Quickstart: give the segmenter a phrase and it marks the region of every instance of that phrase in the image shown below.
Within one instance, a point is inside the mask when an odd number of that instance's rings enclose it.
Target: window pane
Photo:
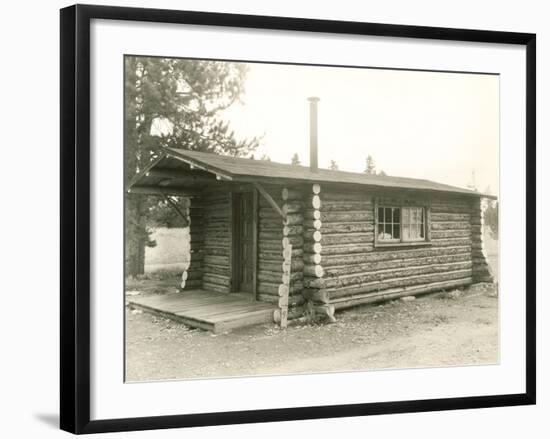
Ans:
[[[400,222],[400,208],[394,208],[393,211],[393,223],[395,223],[399,224]]]
[[[379,223],[383,223],[384,221],[384,208],[378,208],[378,221]]]
[[[410,222],[410,208],[403,208],[403,224],[409,224]]]
[[[385,238],[387,239],[391,239],[392,237],[392,228],[391,224],[386,223],[385,226]]]
[[[400,237],[400,225],[398,224],[394,224],[393,227],[393,238],[395,239],[399,239]]]
[[[384,211],[385,211],[384,214],[385,217],[384,222],[386,222],[388,223],[392,221],[392,217],[391,208],[385,208]]]
[[[403,240],[410,240],[410,226],[407,224],[403,224]]]

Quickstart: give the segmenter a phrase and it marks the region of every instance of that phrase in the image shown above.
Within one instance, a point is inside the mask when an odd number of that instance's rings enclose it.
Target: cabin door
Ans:
[[[233,278],[233,292],[240,292],[255,293],[254,283],[256,278],[255,273],[256,241],[255,236],[256,230],[254,193],[250,192],[243,192],[234,195],[234,215]]]

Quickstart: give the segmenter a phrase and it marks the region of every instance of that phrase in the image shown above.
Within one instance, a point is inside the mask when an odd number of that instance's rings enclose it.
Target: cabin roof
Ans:
[[[202,152],[171,148],[164,148],[164,152],[142,172],[132,180],[130,187],[163,187],[161,173],[150,172],[154,170],[166,170],[179,171],[183,174],[192,171],[201,173],[203,178],[209,174],[212,179],[240,182],[261,182],[282,183],[287,180],[298,182],[312,182],[342,184],[361,185],[385,188],[396,188],[460,194],[497,199],[493,196],[462,188],[422,179],[388,176],[384,176],[324,169],[313,171],[308,167],[247,158],[239,158]]]

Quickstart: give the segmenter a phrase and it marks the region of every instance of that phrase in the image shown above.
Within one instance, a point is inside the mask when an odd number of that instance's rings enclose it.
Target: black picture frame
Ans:
[[[60,425],[62,429],[74,433],[90,433],[279,421],[411,412],[418,412],[536,404],[536,299],[535,295],[536,263],[536,151],[536,38],[536,34],[352,22],[167,10],[101,6],[75,5],[60,10],[60,103],[61,223],[60,320]],[[488,396],[291,408],[215,413],[188,414],[120,419],[90,420],[90,141],[90,22],[95,19],[169,23],[346,34],[521,45],[526,47],[526,189],[526,256],[526,358],[525,393]]]

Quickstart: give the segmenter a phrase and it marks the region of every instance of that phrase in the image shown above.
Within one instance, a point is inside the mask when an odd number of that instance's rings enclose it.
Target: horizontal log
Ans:
[[[364,253],[372,251],[374,248],[373,244],[353,244],[331,245],[325,245],[323,244],[320,252],[319,252],[322,256],[329,255],[339,255],[355,253]],[[304,251],[308,251],[305,244],[304,246]]]
[[[268,271],[273,273],[277,273],[280,276],[282,273],[282,262],[275,262],[265,261],[260,259],[258,263],[258,270],[261,271]]]
[[[439,221],[447,221],[458,222],[462,221],[469,222],[470,220],[470,213],[442,213],[430,212],[430,217],[432,222]]]
[[[291,201],[284,204],[283,203],[282,209],[283,213],[287,214],[294,213],[298,213],[302,211],[303,207],[303,203],[300,201]]]
[[[472,225],[470,229],[471,229],[472,234],[482,234],[484,231],[484,226],[480,225]]]
[[[470,230],[471,224],[468,222],[433,222],[432,220],[431,227],[432,232],[436,230],[455,230],[459,229]]]
[[[279,294],[279,288],[282,283],[266,282],[259,281],[258,284],[257,289],[260,294],[265,294],[269,295],[278,296]],[[303,282],[297,282],[290,286],[289,287],[289,295],[294,295],[292,294],[300,293],[303,288]]]
[[[303,235],[305,240],[307,241],[320,242],[323,235],[322,235],[320,231],[316,230],[307,230]]]
[[[316,243],[310,242],[305,242],[303,246],[304,252],[305,253],[317,253],[321,254],[322,252],[322,247],[321,243],[315,242]]]
[[[210,273],[227,277],[229,277],[231,273],[229,267],[227,266],[216,265],[208,264],[204,264],[202,270],[205,273]]]
[[[304,254],[303,259],[304,264],[320,264],[322,260],[322,258],[321,254],[317,253],[308,253]]]
[[[472,261],[470,252],[451,255],[419,257],[403,259],[398,259],[379,261],[362,262],[351,264],[346,264],[337,266],[323,267],[325,270],[325,277],[330,278],[344,275],[374,271],[392,269],[400,269],[406,267],[439,264],[443,264],[457,262],[465,262]]]
[[[311,279],[305,278],[304,285],[311,288],[338,288],[364,284],[374,282],[380,282],[399,277],[404,278],[428,274],[452,272],[453,271],[471,269],[472,265],[471,261],[459,262],[440,264],[424,265],[389,269],[350,274],[331,277],[326,277],[322,279]]]
[[[271,207],[263,207],[259,209],[259,213],[260,221],[262,220],[260,219],[268,219],[282,221],[282,219],[278,212],[277,212]]]
[[[471,214],[472,211],[470,206],[464,205],[446,204],[442,204],[432,203],[430,206],[430,212],[433,214],[438,213],[447,214],[451,213],[466,214]]]
[[[278,306],[279,296],[277,295],[268,294],[260,293],[258,296],[258,300],[262,302],[269,303],[273,304]],[[290,295],[288,300],[289,302],[289,312],[291,312],[291,307],[295,307],[300,306],[304,304],[305,300],[301,294],[294,295]]]
[[[323,224],[337,222],[357,222],[372,221],[374,220],[374,216],[372,211],[357,211],[335,212],[328,212],[320,211],[320,218],[315,218],[321,220]],[[310,211],[306,211],[306,217],[310,217],[308,216]]]
[[[259,235],[259,239],[262,240],[268,240],[279,241],[283,239],[282,227],[280,227],[278,231],[268,231],[260,230]]]
[[[430,247],[420,248],[405,248],[393,249],[385,251],[375,251],[367,253],[355,254],[333,255],[322,255],[322,264],[325,269],[334,266],[348,265],[353,264],[397,260],[401,259],[418,258],[432,256],[439,256],[459,254],[469,253],[471,250],[470,246],[458,246],[454,247],[450,247],[434,248]]]
[[[374,223],[370,222],[341,222],[339,223],[324,223],[320,229],[323,234],[342,233],[357,233],[374,232]]]
[[[205,271],[203,275],[203,282],[219,285],[225,286],[229,287],[231,283],[231,280],[229,276],[224,276],[216,274],[210,273],[206,267]]]
[[[279,282],[283,283],[283,277],[282,270],[279,270],[279,272],[275,272],[262,270],[258,270],[258,280],[262,282],[266,282],[275,283]],[[289,283],[297,281],[303,281],[303,272],[295,272],[287,275]]]
[[[342,244],[367,244],[372,245],[374,242],[374,233],[353,233],[349,233],[341,234],[342,233],[332,234],[323,233],[322,237],[321,242],[323,246]]]
[[[471,278],[471,269],[453,272],[435,273],[418,276],[418,275],[401,278],[391,278],[384,282],[376,281],[366,283],[352,286],[338,287],[329,289],[329,293],[331,298],[331,302],[340,297],[352,296],[360,293],[364,293],[376,291],[380,291],[392,288],[402,288],[408,286],[427,284],[434,282],[450,281],[456,279]]]
[[[322,225],[322,222],[319,220],[304,220],[304,224],[303,224],[306,229],[312,229],[317,230],[321,229]]]
[[[203,250],[205,255],[224,256],[229,256],[230,253],[230,249],[226,247],[204,247]]]
[[[284,226],[283,229],[283,235],[286,236],[302,235],[304,231],[304,230],[303,226],[299,225],[296,225],[292,226]]]
[[[284,260],[282,248],[279,250],[272,250],[260,251],[258,254],[258,259],[261,261],[266,261],[281,262]],[[290,256],[291,256],[292,260],[300,259],[304,255],[303,249],[297,248],[293,248]]]
[[[265,209],[274,210],[273,206],[263,197],[259,197],[259,207]],[[273,199],[273,200],[277,205],[282,206],[283,202],[282,198],[277,196],[276,197],[274,193],[270,194]]]
[[[282,252],[283,250],[282,242],[278,240],[279,241],[272,241],[260,240],[258,244],[258,248],[259,252],[268,252],[275,251]]]
[[[224,255],[204,255],[203,259],[203,263],[206,264],[211,264],[224,266],[228,266],[229,262],[229,257]]]
[[[284,249],[290,245],[292,245],[294,249],[295,248],[300,248],[304,245],[304,240],[302,236],[286,236],[288,237],[283,237],[281,243]]]
[[[321,212],[318,210],[305,210],[303,213],[305,219],[312,220],[320,220],[321,218]]]
[[[323,203],[333,201],[340,201],[363,202],[371,202],[372,196],[365,191],[358,192],[350,191],[333,191],[335,190],[328,191],[324,190],[321,196]]]
[[[369,210],[373,212],[374,206],[370,201],[344,201],[340,200],[336,201],[329,201],[322,197],[322,206],[320,210],[323,212],[335,212],[358,211],[365,211]]]
[[[202,247],[204,248],[213,247],[224,247],[229,248],[231,245],[231,239],[228,237],[220,237],[210,236],[207,234],[203,241]]]
[[[301,190],[297,189],[285,188],[283,188],[281,193],[283,202],[284,201],[289,200],[301,200],[303,195]]]
[[[261,219],[258,223],[258,229],[261,231],[277,231],[281,230],[284,226],[284,223],[281,217],[278,219],[273,220]]]
[[[306,264],[305,266],[304,264],[303,272],[304,276],[308,276],[318,278],[322,278],[324,274],[324,271],[321,265],[312,265]]]
[[[284,225],[298,225],[303,223],[304,218],[302,214],[288,214],[286,220],[284,220]]]
[[[462,278],[448,281],[435,282],[419,286],[399,287],[374,293],[360,294],[349,296],[345,296],[338,299],[331,299],[331,302],[337,310],[365,304],[396,299],[400,297],[423,294],[468,285],[473,283],[473,279],[469,277]]]
[[[463,237],[467,237],[471,236],[471,232],[469,230],[465,229],[460,229],[456,230],[437,230],[431,231],[431,239],[450,238]]]
[[[230,288],[227,286],[223,286],[221,285],[208,282],[203,279],[202,286],[203,289],[209,291],[217,292],[226,294],[230,292]]]
[[[439,247],[454,246],[471,245],[471,238],[467,237],[469,238],[448,238],[436,239],[432,239],[431,242],[432,247]]]

